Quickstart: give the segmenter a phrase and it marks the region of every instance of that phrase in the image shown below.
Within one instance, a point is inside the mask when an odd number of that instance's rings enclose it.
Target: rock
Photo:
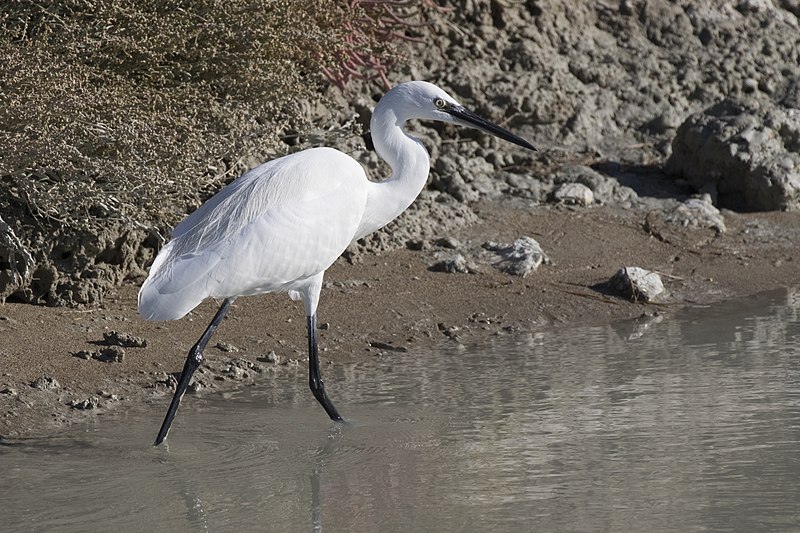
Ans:
[[[662,217],[666,222],[686,227],[701,228],[708,228],[713,229],[720,233],[724,233],[726,230],[724,219],[720,212],[711,202],[711,198],[709,194],[705,194],[700,198],[692,198],[688,199],[673,209],[665,211]]]
[[[100,399],[97,397],[91,397],[84,399],[80,400],[76,399],[71,401],[68,405],[76,409],[83,410],[90,410],[99,407],[100,403]]]
[[[462,329],[457,326],[448,326],[443,323],[438,323],[437,326],[438,330],[445,336],[457,342],[460,338],[459,333]]]
[[[470,269],[464,256],[459,253],[436,263],[429,268],[430,271],[453,273],[469,273]]]
[[[428,249],[430,245],[428,241],[424,239],[411,239],[406,242],[406,246],[409,250],[420,251]]]
[[[246,370],[238,366],[231,364],[224,368],[223,372],[234,379],[239,380],[246,378],[248,375]]]
[[[111,345],[130,348],[133,347],[146,347],[147,343],[146,339],[126,333],[112,330],[103,334],[105,343]]]
[[[100,361],[112,363],[119,363],[123,362],[125,355],[125,351],[122,347],[113,345],[106,348],[101,349],[100,351],[94,354],[94,358]]]
[[[454,238],[450,237],[443,238],[435,239],[434,243],[436,246],[449,249],[458,249],[461,245],[460,241]]]
[[[698,191],[711,184],[718,190],[718,206],[741,211],[800,210],[800,109],[785,108],[766,101],[747,105],[725,100],[689,117],[678,130],[672,144],[672,154],[666,163],[666,170],[672,175],[684,178]]]
[[[262,357],[257,360],[268,363],[273,364],[279,364],[281,360],[280,356],[275,353],[275,351],[270,351],[269,353]]]
[[[569,205],[574,205],[587,206],[592,204],[594,200],[594,196],[592,190],[585,185],[578,183],[563,183],[554,193],[554,197],[556,201]]]
[[[211,388],[213,386],[201,380],[197,379],[193,379],[188,385],[186,390],[190,393],[195,394],[207,388]]]
[[[537,241],[530,237],[526,236],[518,239],[512,244],[503,244],[490,241],[485,242],[482,246],[485,249],[494,253],[500,259],[494,263],[501,271],[514,275],[524,277],[532,271],[536,271],[542,263],[549,264],[550,260],[546,255]]]
[[[44,375],[37,378],[31,383],[31,387],[40,390],[48,390],[60,388],[60,383],[53,377]]]
[[[622,267],[609,281],[609,285],[633,301],[639,301],[650,302],[660,294],[664,292],[664,287],[660,277],[657,273],[643,269],[639,267]]]
[[[325,282],[324,287],[326,289],[338,288],[344,293],[348,293],[361,288],[370,288],[369,282],[361,280],[343,280],[341,281]]]
[[[222,371],[227,377],[238,380],[245,379],[252,377],[254,373],[258,374],[262,373],[264,369],[258,364],[245,359],[238,358],[228,361],[227,364],[223,367]]]
[[[239,348],[227,342],[221,341],[216,344],[216,348],[224,352],[228,353],[232,353],[239,352]]]
[[[87,360],[92,359],[96,354],[97,353],[89,350],[79,350],[81,351],[74,352],[73,351],[72,356],[82,359]]]

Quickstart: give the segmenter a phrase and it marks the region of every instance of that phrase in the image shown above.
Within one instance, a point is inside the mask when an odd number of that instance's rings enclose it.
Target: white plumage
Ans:
[[[391,222],[411,204],[425,186],[430,166],[429,155],[420,141],[407,134],[403,126],[409,119],[429,119],[477,128],[529,149],[535,149],[528,142],[470,112],[441,89],[429,83],[417,81],[399,85],[389,91],[376,106],[370,125],[376,152],[387,161],[393,172],[385,182],[370,182],[359,163],[346,154],[329,148],[314,148],[279,158],[250,170],[216,194],[175,228],[170,241],[160,250],[139,293],[139,313],[148,320],[180,319],[210,296],[224,300],[223,305],[189,355],[156,443],[163,442],[194,370],[201,364],[204,347],[236,297],[281,291],[304,301],[309,339],[309,382],[313,393],[333,420],[342,420],[326,393],[320,376],[316,340],[316,313],[324,272],[351,243]]]
[[[152,320],[180,319],[207,297],[224,298],[278,291],[296,290],[302,292],[308,280],[327,269],[353,240],[364,213],[367,198],[366,175],[357,161],[331,148],[316,148],[290,155],[264,164],[249,171],[213,197],[175,228],[172,239],[159,253],[139,294],[139,311],[143,317]]]

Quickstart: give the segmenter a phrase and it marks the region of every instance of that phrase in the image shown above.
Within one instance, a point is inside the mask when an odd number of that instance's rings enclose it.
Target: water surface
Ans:
[[[449,344],[431,352],[392,353],[361,364],[325,368],[329,392],[349,424],[330,424],[307,390],[305,372],[283,373],[255,388],[233,394],[186,397],[166,447],[151,447],[166,405],[98,418],[94,426],[56,438],[19,441],[0,446],[0,522],[4,531],[568,531],[800,531],[800,291],[782,291],[706,308],[690,309],[670,316],[599,327],[566,328],[511,337],[461,349]]]

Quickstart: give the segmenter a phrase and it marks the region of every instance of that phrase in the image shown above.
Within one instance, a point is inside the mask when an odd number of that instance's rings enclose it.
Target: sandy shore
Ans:
[[[480,222],[452,235],[464,250],[477,249],[487,240],[510,242],[526,234],[538,240],[553,262],[522,278],[505,274],[487,264],[468,274],[435,272],[428,269],[444,251],[432,241],[420,251],[400,250],[376,256],[367,254],[356,265],[341,261],[329,270],[319,310],[320,338],[324,366],[347,363],[373,357],[409,357],[420,346],[446,342],[472,343],[493,335],[627,319],[650,313],[674,315],[685,305],[707,303],[800,283],[797,243],[800,239],[800,213],[726,214],[727,233],[673,226],[657,229],[645,226],[646,213],[607,207],[573,209],[562,206],[529,207],[507,202],[477,205]],[[81,310],[8,303],[0,307],[0,365],[0,436],[7,438],[55,434],[62,428],[113,409],[156,401],[166,407],[173,382],[172,374],[180,371],[187,352],[211,318],[216,303],[206,302],[180,322],[147,323],[136,315],[136,285],[126,285],[106,300],[101,308]],[[197,374],[195,390],[200,394],[240,387],[264,380],[266,375],[306,364],[306,344],[302,306],[281,294],[239,299],[208,349],[206,370]],[[632,303],[609,292],[603,283],[621,266],[639,266],[662,273],[668,294],[655,304]],[[145,347],[109,348],[104,335],[116,331],[147,341]],[[104,361],[94,357],[103,349],[106,358],[120,361]]]

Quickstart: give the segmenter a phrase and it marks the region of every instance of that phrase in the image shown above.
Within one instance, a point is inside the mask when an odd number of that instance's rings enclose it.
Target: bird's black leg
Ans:
[[[208,342],[221,322],[235,298],[229,298],[224,301],[207,328],[196,344],[191,348],[179,379],[177,387],[164,420],[161,427],[154,444],[156,446],[162,443],[166,438],[180,403],[190,381],[191,377],[195,371],[202,363],[204,350]]]
[[[333,404],[326,394],[323,381],[320,372],[317,343],[316,322],[316,314],[307,317],[308,338],[309,350],[309,386],[314,396],[322,406],[330,418],[335,421],[342,421],[342,418]]]

